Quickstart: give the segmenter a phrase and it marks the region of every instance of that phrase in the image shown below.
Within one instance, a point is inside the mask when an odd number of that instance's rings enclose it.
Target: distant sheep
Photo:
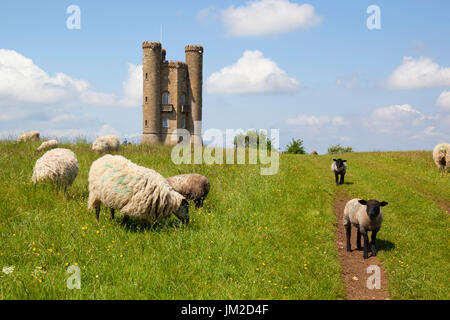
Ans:
[[[33,169],[32,182],[35,183],[45,180],[49,180],[55,183],[59,186],[64,186],[64,190],[66,193],[67,186],[71,186],[78,174],[78,162],[75,154],[71,150],[67,149],[58,148],[46,152],[42,157],[37,160]]]
[[[95,140],[93,144],[92,149],[97,152],[103,152],[118,151],[120,147],[120,142],[119,138],[115,135],[109,135],[101,137],[100,137]]]
[[[335,179],[336,185],[343,184],[344,182],[344,177],[346,173],[347,167],[346,160],[340,159],[341,158],[337,159],[333,159],[334,162],[333,163],[331,166],[331,170],[333,171],[335,175]],[[340,177],[340,182],[339,179],[339,175]]]
[[[383,216],[380,207],[386,206],[388,203],[384,201],[380,202],[373,199],[367,201],[359,199],[353,199],[348,201],[345,207],[343,217],[343,224],[346,230],[347,238],[347,251],[351,253],[351,225],[355,226],[357,229],[357,249],[361,249],[361,233],[364,238],[364,251],[363,258],[367,260],[369,247],[368,231],[372,231],[370,247],[373,256],[377,256],[376,241],[376,236],[381,227]]]
[[[40,133],[37,131],[32,131],[30,132],[26,132],[21,134],[18,139],[17,141],[19,142],[32,141],[36,141],[40,139]]]
[[[314,149],[311,153],[311,155],[318,155],[318,152],[315,150]]]
[[[437,165],[441,172],[447,172],[450,168],[450,144],[446,143],[441,143],[437,145],[436,145],[433,151],[433,158],[436,165]]]
[[[203,207],[203,203],[210,189],[210,184],[208,180],[205,176],[198,174],[193,174],[184,174],[171,177],[167,178],[167,182],[172,186],[174,190],[178,192],[190,200],[193,200],[197,208]]]
[[[50,140],[42,143],[36,150],[38,152],[44,151],[46,150],[53,149],[58,147],[58,144],[57,140]]]
[[[100,205],[102,204],[111,209],[111,218],[114,218],[114,209],[118,209],[124,216],[123,224],[131,217],[135,217],[148,222],[154,222],[164,220],[167,222],[172,212],[184,223],[189,223],[189,205],[185,197],[174,190],[169,184],[164,177],[155,171],[135,164],[129,160],[121,156],[115,156],[107,154],[92,163],[89,173],[89,194],[88,207],[90,210],[95,209],[97,220],[99,219]]]

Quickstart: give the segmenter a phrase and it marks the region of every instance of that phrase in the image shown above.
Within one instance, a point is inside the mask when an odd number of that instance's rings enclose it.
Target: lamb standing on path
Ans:
[[[124,216],[123,224],[127,221],[130,216],[138,218],[148,222],[153,222],[163,220],[167,222],[172,212],[184,223],[189,223],[189,205],[186,199],[172,188],[163,176],[153,170],[135,164],[129,160],[121,156],[105,155],[92,163],[89,173],[89,195],[88,206],[90,210],[95,209],[97,220],[99,219],[100,205],[102,204],[111,209],[111,217],[114,218],[114,209],[118,209]]]
[[[333,163],[331,166],[331,170],[333,171],[335,175],[335,179],[336,185],[343,184],[344,182],[344,177],[346,173],[347,167],[346,161],[340,158],[338,159],[333,159],[334,162]],[[340,176],[340,182],[339,179],[339,174]]]
[[[357,227],[357,249],[361,249],[361,234],[364,238],[364,252],[363,256],[366,260],[368,257],[369,242],[368,235],[368,231],[372,231],[370,247],[371,247],[372,255],[377,256],[376,241],[376,236],[381,227],[383,219],[382,213],[380,207],[388,205],[386,201],[379,202],[373,199],[367,201],[359,199],[353,199],[348,201],[344,209],[343,220],[343,224],[346,230],[347,238],[347,251],[351,253],[351,225]]]

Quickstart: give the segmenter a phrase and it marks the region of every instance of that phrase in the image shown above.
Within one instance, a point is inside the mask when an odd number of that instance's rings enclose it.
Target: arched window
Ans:
[[[162,96],[162,104],[170,104],[170,94],[168,92],[164,92]]]
[[[181,105],[185,105],[186,103],[186,97],[185,93],[182,93],[180,98],[181,104]]]

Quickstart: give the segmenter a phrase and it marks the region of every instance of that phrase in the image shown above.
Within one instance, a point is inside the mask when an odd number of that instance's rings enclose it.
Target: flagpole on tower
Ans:
[[[160,42],[162,45],[163,39],[163,26],[161,23],[160,28]]]

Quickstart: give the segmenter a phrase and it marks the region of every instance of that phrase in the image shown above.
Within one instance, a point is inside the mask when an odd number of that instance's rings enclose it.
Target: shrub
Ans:
[[[304,154],[306,153],[304,149],[303,142],[303,140],[299,139],[295,140],[297,139],[292,138],[292,141],[286,147],[286,152],[284,153],[293,154]]]
[[[267,150],[271,151],[271,143],[272,141],[268,139],[267,135],[263,132],[253,131],[248,131],[247,133],[243,134],[241,133],[235,136],[234,139],[233,143],[235,148],[237,148],[238,144],[243,146],[247,148],[252,147],[260,148],[259,147],[260,143],[266,144],[267,148]],[[256,141],[256,146],[250,143],[254,141]]]
[[[328,154],[333,154],[342,153],[353,152],[353,148],[351,147],[344,147],[339,144],[335,145],[333,145],[328,148]]]

